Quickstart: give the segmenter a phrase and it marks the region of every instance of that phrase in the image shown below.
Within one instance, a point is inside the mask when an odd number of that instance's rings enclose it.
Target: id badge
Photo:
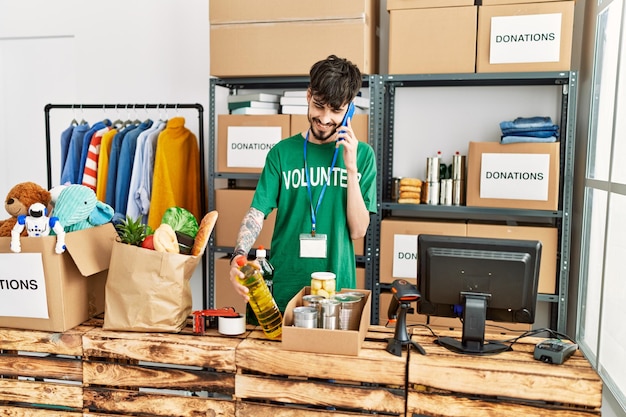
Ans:
[[[300,257],[305,258],[327,258],[327,235],[323,234],[317,234],[314,236],[309,233],[301,233],[300,236]]]

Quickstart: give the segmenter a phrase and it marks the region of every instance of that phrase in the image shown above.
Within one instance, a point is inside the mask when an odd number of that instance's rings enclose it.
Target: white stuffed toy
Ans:
[[[53,229],[57,236],[57,241],[55,247],[55,253],[60,254],[66,250],[65,243],[65,230],[56,217],[47,217],[47,209],[42,203],[33,203],[28,210],[28,215],[22,215],[18,216],[17,221],[11,232],[11,241],[10,248],[12,252],[21,253],[20,233],[26,228],[28,237],[35,237],[48,236]]]

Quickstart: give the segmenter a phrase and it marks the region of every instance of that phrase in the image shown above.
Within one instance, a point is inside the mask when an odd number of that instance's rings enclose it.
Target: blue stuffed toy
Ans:
[[[98,200],[94,191],[87,186],[76,184],[60,186],[60,191],[55,199],[52,215],[57,218],[64,228],[65,232],[70,232],[77,231],[105,224],[112,220],[114,213],[114,209],[109,205]]]

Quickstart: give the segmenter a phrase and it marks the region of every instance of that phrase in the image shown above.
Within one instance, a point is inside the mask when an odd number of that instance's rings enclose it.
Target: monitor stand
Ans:
[[[464,302],[462,340],[460,341],[450,337],[442,337],[437,340],[437,343],[453,351],[464,354],[474,354],[479,355],[500,353],[511,349],[505,344],[490,342],[485,343],[484,337],[487,306],[488,300],[491,296],[491,294],[462,292],[461,295]]]
[[[408,332],[406,322],[406,317],[407,311],[411,304],[409,303],[402,302],[400,306],[400,313],[399,313],[395,328],[394,338],[388,338],[387,341],[388,342],[386,350],[390,353],[401,357],[404,345],[409,349],[412,345],[421,355],[426,355],[426,353],[422,346],[418,343],[412,340]]]

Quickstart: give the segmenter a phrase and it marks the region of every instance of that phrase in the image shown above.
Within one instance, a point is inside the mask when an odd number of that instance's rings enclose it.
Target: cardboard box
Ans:
[[[290,131],[290,115],[218,115],[217,172],[260,173],[264,165],[265,158],[272,146],[288,136]]]
[[[230,271],[230,257],[226,256],[215,260],[214,267],[214,275],[213,279],[214,285],[215,303],[214,308],[233,307],[235,311],[243,315],[246,315],[246,301],[237,293],[236,293],[230,281],[229,275]]]
[[[100,313],[104,310],[104,287],[113,244],[118,236],[112,223],[66,234],[66,251],[62,254],[55,254],[56,236],[38,237],[21,237],[21,254],[10,253],[10,237],[0,237],[0,253],[7,254],[2,257],[18,257],[22,254],[40,254],[45,284],[45,296],[47,304],[48,318],[40,318],[0,316],[0,327],[4,327],[59,332],[68,330],[82,323],[92,315]],[[0,300],[10,294],[1,295],[6,290],[0,290]]]
[[[466,222],[438,221],[417,221],[399,218],[388,218],[381,221],[380,256],[380,270],[379,283],[391,283],[397,279],[403,278],[412,283],[417,284],[418,255],[417,250],[417,237],[421,234],[428,234],[458,236],[466,236]]]
[[[389,306],[391,302],[392,297],[392,293],[388,292],[382,292],[379,298],[380,302],[379,307],[379,325],[385,326],[388,321],[388,312]],[[413,303],[407,313],[406,321],[408,325],[422,324],[427,324],[427,316],[419,314],[417,314],[417,303]]]
[[[219,218],[215,226],[214,234],[216,246],[233,247],[236,243],[237,236],[244,216],[250,207],[255,191],[254,189],[216,189],[215,193],[216,209],[219,214]],[[262,245],[267,249],[271,249],[271,241],[275,223],[275,209],[264,222],[262,230],[254,245],[257,248]]]
[[[288,302],[283,318],[282,339],[282,347],[287,350],[318,353],[346,355],[354,356],[358,355],[370,325],[371,307],[371,292],[367,290],[350,290],[342,289],[342,291],[358,291],[367,295],[362,299],[362,313],[358,330],[333,330],[317,328],[302,328],[294,326],[293,308],[303,305],[302,297],[310,293],[310,287],[305,287]]]
[[[209,4],[210,36],[210,74],[219,77],[262,76],[308,76],[311,65],[332,53],[350,60],[365,74],[374,74],[378,72],[378,2],[373,0],[346,0],[339,3],[332,0],[322,0],[315,2],[293,2],[289,0],[264,1],[252,0],[212,0]],[[333,45],[331,53],[318,45]]]
[[[571,67],[571,59],[575,1],[550,1],[514,4],[484,5],[479,7],[478,20],[476,73],[495,72],[568,71]],[[526,37],[527,33],[533,35],[531,41]]]
[[[483,6],[498,5],[513,4],[534,3],[542,3],[549,2],[564,1],[562,0],[481,0],[481,5]]]
[[[387,7],[390,15],[389,26],[389,74],[463,73],[471,73],[475,72],[476,46],[477,9],[473,0],[419,1],[396,0],[388,2]]]
[[[352,119],[352,127],[360,142],[361,141],[367,143],[369,139],[369,115],[365,114],[355,114]],[[298,133],[304,132],[310,128],[310,124],[306,115],[291,115],[291,120],[290,135],[294,135]]]
[[[539,277],[538,292],[546,294],[556,294],[557,258],[558,236],[558,229],[553,227],[533,226],[517,226],[486,224],[473,223],[469,222],[467,226],[467,235],[473,237],[491,237],[507,239],[534,240],[539,240],[542,244],[542,250]]]
[[[366,279],[365,268],[361,267],[357,267],[356,270],[356,289],[365,289],[367,288]]]
[[[494,207],[543,210],[557,210],[559,199],[559,174],[560,160],[559,156],[560,142],[552,143],[527,143],[501,144],[497,142],[470,142],[468,156],[466,205],[478,207]]]

